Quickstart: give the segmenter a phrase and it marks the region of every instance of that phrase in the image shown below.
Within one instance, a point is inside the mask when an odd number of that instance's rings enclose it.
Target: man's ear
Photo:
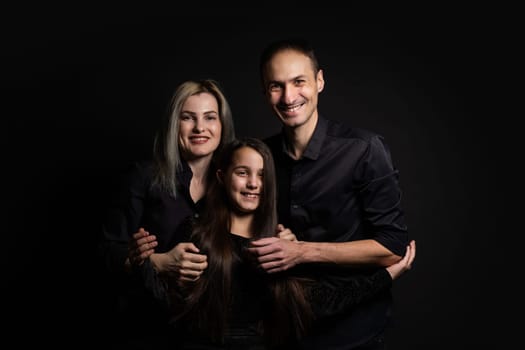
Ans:
[[[320,69],[317,74],[316,80],[317,80],[318,93],[322,92],[324,88],[325,83],[324,78],[324,74],[322,69]]]

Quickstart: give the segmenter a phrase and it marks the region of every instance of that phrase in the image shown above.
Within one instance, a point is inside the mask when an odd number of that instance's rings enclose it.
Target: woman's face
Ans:
[[[250,147],[240,147],[233,155],[232,161],[225,173],[218,172],[222,180],[234,209],[238,212],[243,213],[252,213],[258,208],[263,188],[263,182],[264,162],[262,157],[257,151]]]
[[[211,93],[201,93],[199,94],[190,96],[183,105],[179,122],[179,147],[184,158],[188,160],[193,160],[204,157],[211,157],[214,151],[218,148],[221,138],[222,127],[217,100]]]

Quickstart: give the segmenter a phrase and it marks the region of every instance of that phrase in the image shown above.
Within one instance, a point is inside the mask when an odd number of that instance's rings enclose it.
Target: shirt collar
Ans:
[[[301,158],[307,158],[312,160],[316,160],[320,156],[321,152],[322,146],[326,137],[328,125],[328,121],[319,115],[317,123],[311,138]],[[288,154],[287,140],[285,132],[283,128],[281,132],[282,142],[282,149],[284,154]]]

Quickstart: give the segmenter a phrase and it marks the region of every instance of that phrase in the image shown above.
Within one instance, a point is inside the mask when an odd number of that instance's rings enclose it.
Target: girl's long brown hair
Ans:
[[[201,251],[207,254],[208,267],[186,295],[183,316],[191,321],[196,328],[216,341],[220,341],[227,326],[229,307],[231,302],[232,268],[233,249],[230,234],[230,214],[231,208],[225,187],[215,180],[208,190],[206,198],[206,207],[194,228],[191,237]],[[312,323],[312,311],[300,281],[284,273],[266,274],[272,299],[265,316],[261,321],[260,328],[262,335],[273,345],[284,344],[287,340],[300,338]],[[275,236],[277,223],[276,200],[276,179],[273,159],[269,148],[260,140],[253,138],[240,138],[226,146],[217,159],[217,168],[225,172],[232,161],[234,153],[240,148],[249,147],[255,150],[262,156],[264,169],[263,188],[260,198],[260,204],[255,213],[253,229],[254,239]]]

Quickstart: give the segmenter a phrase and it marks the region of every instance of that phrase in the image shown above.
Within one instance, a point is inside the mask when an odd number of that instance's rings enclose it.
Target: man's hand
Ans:
[[[262,269],[269,273],[273,273],[287,270],[300,263],[302,255],[301,249],[301,242],[275,237],[269,237],[250,242],[251,246],[247,250],[254,254]]]

